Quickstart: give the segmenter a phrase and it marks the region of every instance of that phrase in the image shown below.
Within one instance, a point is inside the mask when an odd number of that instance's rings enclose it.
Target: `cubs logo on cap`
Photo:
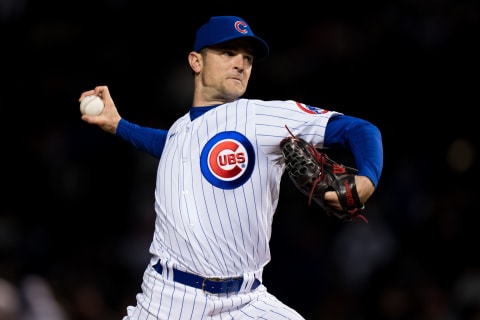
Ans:
[[[198,52],[203,48],[219,44],[231,40],[239,38],[244,38],[249,40],[253,46],[255,59],[262,59],[267,57],[269,53],[269,46],[264,40],[259,37],[255,36],[253,32],[245,20],[239,17],[233,16],[214,16],[205,24],[198,29],[196,33],[196,37],[194,45],[194,51]]]

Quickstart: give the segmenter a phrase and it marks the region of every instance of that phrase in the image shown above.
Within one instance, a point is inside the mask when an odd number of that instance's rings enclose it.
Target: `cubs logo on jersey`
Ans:
[[[208,141],[201,152],[200,163],[202,174],[211,184],[219,188],[226,189],[234,189],[244,184],[251,176],[255,163],[255,154],[254,149],[250,141],[243,135],[237,132],[231,131],[218,133]]]
[[[317,108],[319,107],[316,107],[308,105],[298,102],[296,102],[296,105],[303,111],[310,114],[323,114],[328,112],[328,110]]]

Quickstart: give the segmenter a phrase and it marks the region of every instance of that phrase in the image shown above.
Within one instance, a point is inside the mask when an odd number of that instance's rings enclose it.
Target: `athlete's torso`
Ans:
[[[241,99],[218,107],[191,121],[188,114],[177,120],[169,130],[166,143],[159,163],[155,196],[156,220],[154,238],[150,249],[152,253],[175,263],[178,268],[213,277],[241,275],[246,272],[260,272],[270,260],[269,244],[273,216],[278,203],[280,182],[284,169],[279,143],[281,139],[289,135],[286,126],[297,135],[321,147],[328,118],[337,113],[308,107],[293,101],[266,101]]]

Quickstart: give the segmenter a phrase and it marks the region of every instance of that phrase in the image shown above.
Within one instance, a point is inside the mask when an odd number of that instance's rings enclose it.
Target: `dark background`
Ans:
[[[271,54],[268,60],[256,63],[246,96],[261,99],[291,99],[367,119],[382,130],[385,154],[384,171],[376,193],[367,204],[368,225],[342,223],[319,212],[284,179],[272,237],[272,262],[265,268],[264,281],[269,290],[308,319],[419,319],[423,320],[480,319],[479,190],[477,111],[479,104],[479,1],[334,1],[318,3],[261,4],[244,2],[174,3],[169,4],[140,1],[54,1],[0,0],[2,148],[2,204],[0,214],[0,320],[72,320],[121,319],[128,305],[134,304],[148,258],[148,249],[153,232],[153,196],[157,161],[110,135],[81,121],[78,100],[81,93],[98,85],[108,85],[122,117],[142,125],[165,128],[188,110],[191,100],[192,81],[186,59],[193,44],[195,30],[213,15],[238,15],[247,20],[255,33],[269,42]],[[20,311],[7,319],[7,308],[13,313],[16,305]]]

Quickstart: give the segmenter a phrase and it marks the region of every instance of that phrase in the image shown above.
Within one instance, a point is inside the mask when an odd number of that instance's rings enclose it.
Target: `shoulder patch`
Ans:
[[[298,102],[296,102],[296,106],[297,105],[299,109],[306,113],[313,114],[323,114],[328,112],[328,110],[322,109],[308,105]]]

